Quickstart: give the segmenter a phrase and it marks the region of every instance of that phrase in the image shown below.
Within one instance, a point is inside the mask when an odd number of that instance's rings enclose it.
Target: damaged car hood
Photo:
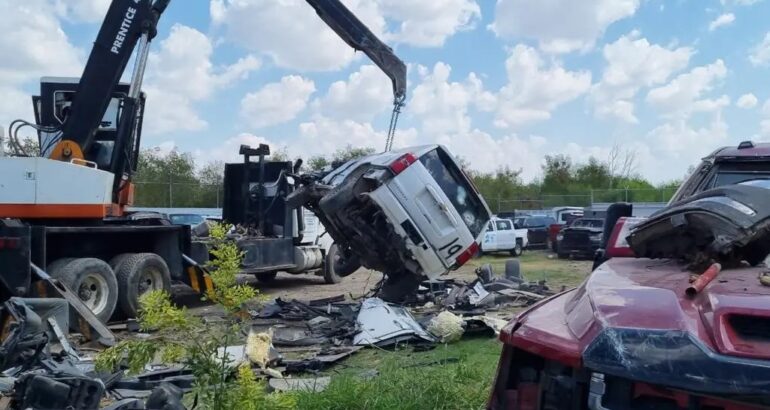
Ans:
[[[709,190],[666,208],[635,227],[627,239],[636,256],[654,258],[679,258],[698,266],[713,260],[728,266],[737,266],[742,260],[754,265],[764,260],[770,250],[770,192],[763,183],[762,187],[750,185],[735,185]]]
[[[561,294],[519,316],[503,333],[503,341],[530,352],[547,355],[572,366],[583,366],[594,371],[649,383],[673,386],[688,390],[724,394],[770,396],[770,288],[761,284],[758,278],[765,268],[746,268],[727,270],[694,298],[685,298],[685,290],[689,285],[689,273],[683,270],[684,265],[673,260],[614,258],[597,268],[580,288]]]

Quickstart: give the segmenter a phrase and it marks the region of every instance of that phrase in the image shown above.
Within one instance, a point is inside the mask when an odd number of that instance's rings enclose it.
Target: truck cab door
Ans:
[[[497,242],[497,238],[498,236],[495,230],[495,225],[493,221],[489,221],[487,225],[483,238],[482,242],[481,247],[484,252],[495,251],[498,249]]]
[[[506,250],[513,249],[515,246],[516,237],[515,232],[513,228],[513,224],[507,220],[499,220],[495,222],[497,230],[497,245],[499,250]]]

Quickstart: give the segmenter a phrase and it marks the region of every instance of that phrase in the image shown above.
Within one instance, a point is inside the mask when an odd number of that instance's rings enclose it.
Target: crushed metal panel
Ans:
[[[353,343],[357,345],[372,345],[383,346],[414,339],[435,343],[436,339],[420,326],[405,308],[389,304],[378,298],[370,298],[363,301],[357,321],[361,331],[354,336]]]

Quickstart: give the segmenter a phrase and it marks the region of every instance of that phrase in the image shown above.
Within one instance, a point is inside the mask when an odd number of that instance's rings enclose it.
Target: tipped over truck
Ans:
[[[383,298],[394,301],[401,300],[416,289],[424,276],[432,279],[461,266],[477,254],[481,237],[491,216],[488,207],[468,176],[463,172],[455,158],[442,145],[426,145],[376,154],[352,160],[331,170],[304,176],[300,187],[291,194],[287,201],[293,206],[303,206],[316,214],[342,252],[341,259],[357,259],[365,267],[383,272],[387,278],[380,292]]]

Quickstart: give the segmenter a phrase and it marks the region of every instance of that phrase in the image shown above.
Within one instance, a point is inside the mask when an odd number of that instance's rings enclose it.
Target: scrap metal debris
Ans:
[[[409,341],[419,342],[424,341],[431,343],[436,342],[436,338],[425,330],[412,316],[407,309],[401,306],[389,304],[378,298],[370,298],[363,301],[357,320],[361,330],[353,339],[354,345],[372,345],[383,347]]]
[[[690,264],[690,269],[700,272],[716,261],[726,268],[738,266],[744,261],[753,266],[765,260],[770,252],[770,208],[767,201],[768,190],[762,187],[747,185],[730,185],[706,191],[669,206],[633,228],[627,240],[637,257],[681,259]]]
[[[244,335],[244,344],[222,347],[216,353],[217,358],[226,357],[231,369],[244,364],[254,366],[256,376],[267,380],[271,391],[323,391],[331,380],[327,377],[304,378],[292,376],[323,371],[368,346],[389,347],[408,344],[415,349],[430,349],[438,343],[451,343],[469,333],[486,332],[497,334],[517,309],[526,306],[552,294],[545,282],[525,282],[518,273],[498,276],[488,264],[477,269],[477,279],[470,282],[449,279],[423,282],[411,305],[392,304],[375,297],[351,302],[342,295],[310,301],[276,299],[251,313],[249,333]],[[69,327],[67,302],[59,299],[31,300],[14,298],[1,307],[7,334],[0,347],[0,370],[4,370],[0,382],[0,393],[10,409],[51,409],[58,408],[95,409],[106,403],[109,410],[129,410],[158,408],[182,410],[181,397],[192,390],[195,380],[191,371],[180,365],[150,368],[144,373],[129,377],[120,372],[107,375],[95,374],[92,361],[81,359],[77,346],[70,345],[66,331]],[[218,317],[206,316],[208,321],[216,322]],[[150,337],[136,333],[133,337]],[[119,328],[128,331],[128,325]]]

